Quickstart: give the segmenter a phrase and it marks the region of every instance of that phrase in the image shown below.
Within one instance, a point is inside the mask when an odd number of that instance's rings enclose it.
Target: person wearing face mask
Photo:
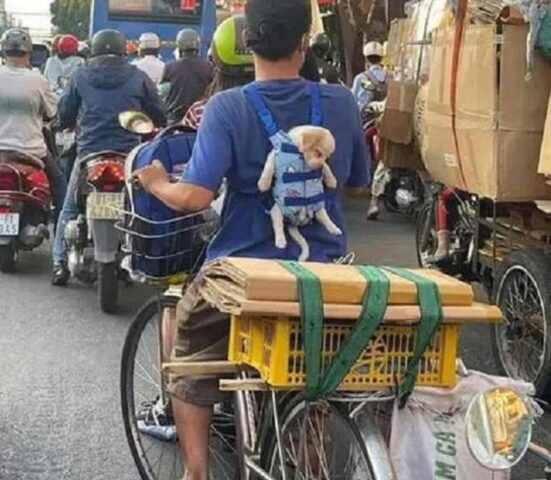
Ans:
[[[299,245],[291,242],[283,250],[274,246],[274,230],[257,183],[271,148],[267,126],[260,118],[257,99],[261,98],[280,128],[285,131],[297,126],[311,123],[312,103],[316,102],[319,123],[334,135],[337,147],[331,159],[331,168],[337,179],[338,189],[326,190],[325,205],[329,215],[342,230],[346,231],[340,193],[346,187],[363,187],[368,183],[369,162],[359,112],[351,92],[343,86],[316,83],[305,80],[299,73],[307,49],[312,17],[310,0],[248,0],[245,9],[246,44],[252,50],[255,67],[255,82],[218,93],[207,102],[192,155],[181,181],[173,184],[159,161],[134,173],[144,188],[175,210],[186,212],[202,211],[210,205],[223,180],[227,182],[227,192],[218,233],[208,248],[207,260],[230,256],[282,259],[297,259],[300,251]],[[209,431],[214,405],[225,399],[218,387],[217,377],[200,378],[187,376],[174,378],[168,389],[172,397],[172,408],[186,467],[186,480],[209,480]],[[191,283],[177,309],[177,325],[173,357],[194,357],[194,361],[227,359],[229,316],[214,309],[205,302],[198,292],[197,284]],[[321,262],[332,262],[347,253],[347,235],[331,235],[317,221],[301,229],[310,246],[310,260]]]

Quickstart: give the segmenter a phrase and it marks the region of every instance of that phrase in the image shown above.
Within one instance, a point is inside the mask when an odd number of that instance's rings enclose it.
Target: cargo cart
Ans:
[[[490,300],[500,307],[505,319],[504,323],[492,326],[494,352],[504,373],[514,378],[520,378],[534,383],[539,396],[548,397],[551,392],[551,214],[539,208],[537,202],[514,203],[496,202],[459,191],[454,191],[452,200],[447,203],[449,227],[451,237],[449,257],[436,265],[443,271],[469,281],[481,282]],[[417,223],[416,241],[418,261],[424,267],[429,266],[437,246],[436,223],[438,195],[443,187],[437,184],[431,184],[432,195],[420,212]]]

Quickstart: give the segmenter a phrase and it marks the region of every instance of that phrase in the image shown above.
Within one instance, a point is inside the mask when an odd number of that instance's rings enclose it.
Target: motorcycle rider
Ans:
[[[381,65],[384,53],[384,48],[382,44],[378,42],[369,42],[364,47],[363,53],[366,60],[366,71],[361,73],[355,78],[352,89],[353,93],[363,117],[365,117],[372,103],[383,101],[386,97],[387,83],[387,72]],[[380,199],[390,178],[390,170],[380,161],[373,175],[373,180],[371,188],[371,197],[366,216],[367,220],[376,220],[380,211]]]
[[[330,83],[336,84],[340,83],[339,73],[333,64],[329,61],[332,48],[332,43],[330,37],[325,33],[321,32],[316,34],[312,39],[310,43],[311,49],[315,56],[317,66],[321,80]]]
[[[78,55],[79,42],[77,38],[73,35],[68,34],[61,37],[57,43],[57,55],[48,59],[45,69],[44,74],[54,92],[60,96],[63,92],[64,85],[78,68],[86,62]]]
[[[252,54],[244,44],[244,40],[239,38],[244,30],[245,20],[243,16],[237,15],[224,20],[215,31],[212,44],[212,60],[215,67],[215,76],[204,97],[193,104],[186,113],[182,122],[185,126],[198,130],[207,101],[218,92],[246,84],[254,80],[254,64]]]
[[[66,286],[70,276],[66,263],[66,255],[64,237],[64,229],[67,222],[77,217],[78,213],[75,196],[79,174],[79,159],[91,154],[107,150],[111,150],[126,153],[137,145],[139,138],[123,129],[119,124],[118,115],[125,110],[140,110],[145,112],[157,126],[162,126],[166,120],[164,110],[155,87],[147,75],[126,61],[126,37],[116,30],[102,30],[93,36],[91,50],[91,59],[87,65],[78,70],[70,80],[68,87],[59,102],[59,116],[61,128],[75,128],[78,121],[79,131],[77,142],[78,158],[73,168],[67,192],[60,217],[53,247],[53,267],[52,284],[58,286]]]
[[[48,150],[44,135],[44,119],[53,119],[57,112],[56,98],[45,78],[39,73],[30,69],[30,61],[33,44],[29,33],[19,28],[13,28],[6,31],[0,39],[0,48],[6,63],[0,66],[0,150],[17,150],[42,159],[45,165],[45,172],[49,180],[54,209],[54,223],[59,215],[65,194],[66,188],[65,178],[56,158]]]
[[[201,211],[210,205],[223,179],[227,177],[227,193],[219,231],[206,253],[209,260],[225,256],[240,256],[270,258],[298,258],[299,246],[291,242],[286,249],[275,248],[271,220],[259,195],[257,184],[270,149],[268,134],[249,98],[242,88],[233,88],[220,93],[210,99],[203,115],[192,156],[181,182],[171,184],[167,173],[158,161],[136,173],[143,187],[174,209],[187,212]],[[247,44],[254,53],[256,83],[250,84],[264,99],[283,130],[309,122],[312,92],[318,91],[315,85],[298,76],[308,44],[311,19],[310,0],[248,0],[245,7]],[[209,433],[214,404],[225,400],[218,388],[218,378],[176,377],[169,387],[172,397],[172,407],[187,470],[185,480],[208,480]],[[335,136],[337,148],[331,160],[331,167],[341,186],[361,187],[368,183],[368,160],[358,111],[350,91],[343,87],[323,84],[319,86],[323,124]],[[208,354],[212,360],[227,358],[229,318],[206,304],[198,294],[197,284],[191,284],[178,307],[176,338],[173,356],[191,356],[199,362]],[[330,235],[318,224],[312,224],[301,229],[311,247],[311,259],[328,262],[346,254],[346,237]],[[330,216],[344,229],[344,220],[338,191],[326,191]]]
[[[161,83],[168,82],[170,86],[166,102],[170,124],[179,123],[185,113],[193,103],[202,97],[213,78],[213,70],[211,65],[208,61],[198,57],[200,42],[200,37],[194,29],[183,29],[178,33],[176,41],[180,59],[166,65]]]
[[[159,37],[154,33],[143,33],[139,39],[139,54],[141,58],[135,63],[136,67],[145,72],[150,77],[154,84],[158,84],[162,78],[165,67],[165,63],[159,58],[160,49],[161,45]]]
[[[352,91],[355,98],[361,111],[373,101],[382,101],[386,96],[387,73],[381,64],[384,54],[384,48],[382,44],[376,41],[367,43],[364,47],[363,52],[366,62],[366,70],[355,77],[353,84]]]

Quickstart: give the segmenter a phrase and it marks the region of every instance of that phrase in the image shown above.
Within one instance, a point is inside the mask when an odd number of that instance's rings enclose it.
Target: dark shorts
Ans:
[[[196,281],[190,285],[182,298],[177,304],[176,313],[176,331],[172,356],[174,360],[185,362],[218,361],[227,359],[230,323],[229,315],[222,313],[208,305],[199,294]],[[170,394],[188,403],[201,406],[210,406],[225,400],[228,395],[219,391],[219,383],[221,376],[212,375],[182,376],[171,375],[168,388]]]

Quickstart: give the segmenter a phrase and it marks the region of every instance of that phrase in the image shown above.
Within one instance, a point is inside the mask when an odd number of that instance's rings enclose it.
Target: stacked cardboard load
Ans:
[[[296,277],[275,260],[240,258],[225,258],[207,264],[202,271],[201,292],[205,300],[220,310],[235,315],[243,315],[284,316],[297,317],[301,314],[298,299]],[[359,316],[364,295],[369,286],[355,266],[309,262],[301,264],[320,278],[326,318],[356,320]],[[474,302],[473,290],[470,285],[434,270],[417,269],[412,271],[436,282],[440,293],[443,307],[444,323],[497,322],[502,318],[498,308]],[[412,282],[389,272],[384,272],[390,281],[389,305],[384,321],[404,324],[416,323],[420,317],[416,287]]]
[[[551,85],[551,63],[533,46],[541,15],[532,15],[529,2],[515,2],[511,0],[473,0],[459,1],[465,8],[450,9],[450,3],[439,0],[420,0],[412,5],[412,17],[393,23],[389,37],[389,64],[393,78],[389,83],[387,103],[380,130],[382,158],[388,166],[418,168],[419,157],[432,178],[445,184],[498,201],[527,201],[551,199],[551,188],[542,174],[551,176],[551,113],[545,139],[543,135]],[[421,120],[416,117],[419,104],[419,89],[427,84],[427,92]],[[538,8],[542,11],[551,7],[544,1]]]
[[[428,99],[425,118],[426,136],[422,153],[426,168],[433,178],[454,187],[496,200],[513,201],[526,201],[551,198],[551,189],[546,185],[544,177],[538,173],[538,164],[545,120],[547,103],[551,87],[551,65],[536,53],[531,70],[527,76],[527,37],[529,29],[527,25],[506,24],[499,27],[495,24],[465,25],[459,50],[459,59],[455,70],[453,60],[457,28],[440,29],[433,33]],[[455,108],[452,108],[453,85],[455,81]]]
[[[538,169],[539,173],[543,174],[547,176],[551,176],[551,96],[550,96],[548,105],[543,138],[540,155],[539,165]]]

